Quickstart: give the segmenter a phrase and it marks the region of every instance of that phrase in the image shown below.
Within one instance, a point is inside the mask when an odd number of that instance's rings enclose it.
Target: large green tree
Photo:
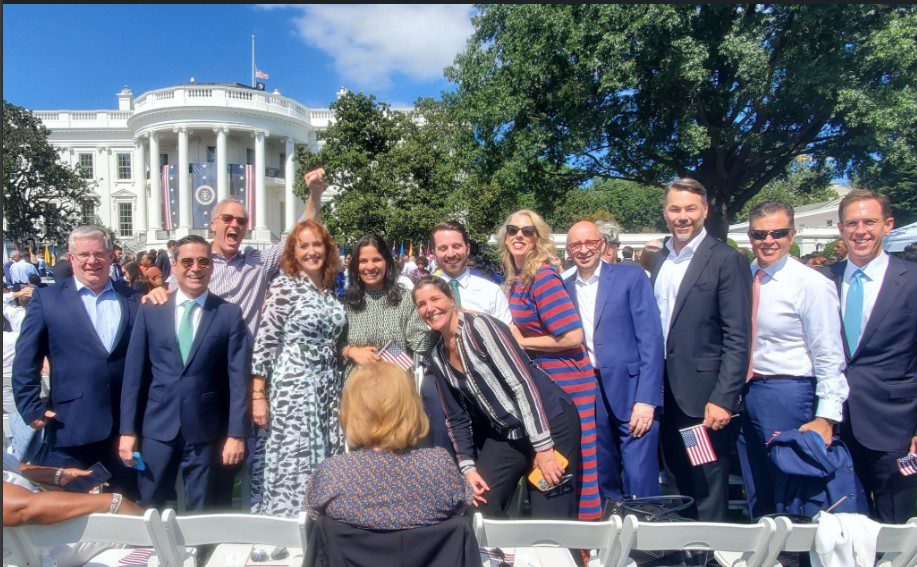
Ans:
[[[71,229],[80,223],[84,204],[98,205],[99,200],[88,183],[67,165],[61,163],[59,153],[48,141],[48,130],[28,110],[3,100],[3,216],[6,221],[6,236],[20,247],[30,240],[40,243],[63,245]]]
[[[917,9],[912,5],[836,4],[814,5],[755,4],[543,5],[479,5],[474,35],[447,74],[459,87],[447,96],[461,122],[472,125],[480,154],[476,163],[484,178],[519,183],[513,190],[525,193],[532,176],[506,174],[527,170],[535,175],[568,174],[568,182],[579,183],[593,177],[618,178],[661,186],[675,176],[693,176],[708,187],[711,211],[706,225],[713,234],[724,236],[730,221],[766,185],[783,174],[797,156],[806,155],[835,167],[835,175],[862,169],[892,156],[913,154],[917,99],[912,79],[917,75]]]

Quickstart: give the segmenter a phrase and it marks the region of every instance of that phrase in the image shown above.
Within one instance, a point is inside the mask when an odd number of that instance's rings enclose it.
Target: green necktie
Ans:
[[[183,303],[184,311],[178,333],[178,341],[183,362],[187,364],[187,360],[194,338],[194,330],[192,320],[193,314],[196,308],[199,307],[198,303],[192,300],[188,300]]]
[[[450,278],[449,285],[451,289],[453,294],[453,298],[457,306],[461,307],[461,299],[459,289],[459,284],[457,280],[453,278]]]

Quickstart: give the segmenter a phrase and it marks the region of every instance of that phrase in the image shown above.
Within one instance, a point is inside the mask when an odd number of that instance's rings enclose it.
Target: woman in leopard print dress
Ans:
[[[345,325],[344,307],[335,299],[334,284],[338,266],[337,250],[326,228],[316,221],[301,221],[291,232],[286,241],[281,264],[285,273],[273,281],[266,298],[254,345],[252,407],[255,425],[269,429],[253,477],[253,492],[262,496],[255,513],[295,518],[304,508],[304,489],[316,466],[325,459],[343,452],[344,445],[338,417],[342,381],[337,362],[337,342]]]

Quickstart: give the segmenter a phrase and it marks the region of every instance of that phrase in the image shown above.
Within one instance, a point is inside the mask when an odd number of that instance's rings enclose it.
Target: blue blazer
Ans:
[[[615,416],[621,421],[629,421],[633,405],[638,402],[661,408],[663,404],[664,343],[658,307],[648,277],[640,266],[602,263],[595,307],[593,342],[597,368],[600,374],[602,385]],[[565,285],[578,311],[580,310],[576,292],[576,272],[565,280]]]
[[[180,432],[188,444],[208,442],[227,436],[243,438],[247,436],[250,421],[249,404],[250,367],[252,346],[240,308],[211,293],[207,297],[186,364],[182,362],[176,331],[175,296],[171,294],[166,305],[143,304],[140,308],[130,341],[121,402],[121,434],[138,435],[166,442],[174,440]]]
[[[139,293],[122,283],[112,282],[121,305],[121,318],[112,353],[108,352],[100,340],[76,290],[75,279],[71,277],[52,286],[36,289],[28,306],[17,343],[13,369],[13,387],[17,407],[25,422],[29,423],[43,416],[45,409],[53,409],[58,415],[49,422],[46,431],[54,446],[74,447],[108,439],[117,433],[123,371],[130,334],[139,304]],[[51,363],[50,388],[50,408],[40,399],[42,361],[49,356]]]
[[[842,338],[847,362],[846,377],[851,391],[846,402],[847,416],[855,439],[869,449],[884,452],[906,453],[912,436],[917,435],[917,264],[890,255],[889,264],[876,301],[855,352],[850,354],[846,340]],[[830,273],[836,284],[840,296],[843,276],[847,261],[830,265]]]

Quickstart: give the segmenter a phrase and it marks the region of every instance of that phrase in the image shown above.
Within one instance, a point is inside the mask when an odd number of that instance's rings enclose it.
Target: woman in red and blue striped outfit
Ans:
[[[579,518],[583,520],[600,519],[602,514],[601,500],[598,487],[595,412],[597,385],[585,347],[582,323],[556,269],[557,259],[549,225],[535,211],[521,210],[510,215],[498,231],[497,240],[506,277],[505,285],[514,322],[513,333],[535,363],[551,377],[573,400],[578,410],[581,424],[581,470],[579,480]]]

